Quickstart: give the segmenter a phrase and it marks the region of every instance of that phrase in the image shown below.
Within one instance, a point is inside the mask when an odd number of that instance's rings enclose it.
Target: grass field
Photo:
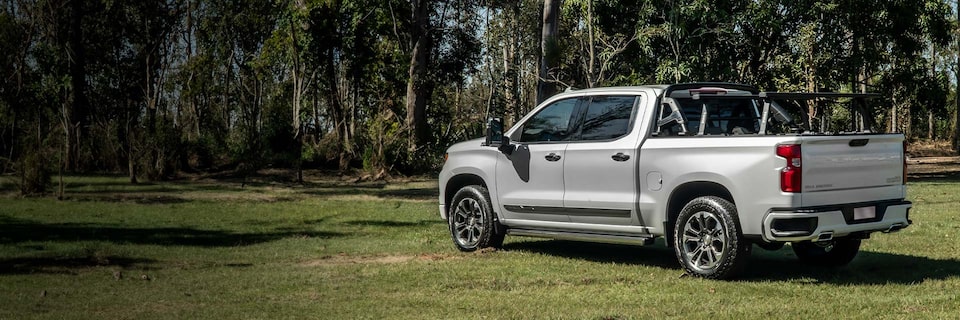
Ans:
[[[817,269],[798,264],[789,247],[772,252],[755,249],[745,276],[736,281],[714,281],[683,277],[671,251],[663,246],[632,247],[508,237],[503,250],[461,254],[451,244],[444,222],[436,215],[436,181],[427,180],[390,184],[341,182],[335,179],[316,179],[302,187],[282,183],[254,182],[242,188],[238,182],[208,181],[127,185],[121,177],[68,177],[67,199],[14,197],[10,180],[0,177],[6,196],[0,197],[0,319],[45,318],[68,319],[134,319],[157,318],[204,319],[260,318],[382,319],[510,318],[625,319],[684,317],[689,318],[911,318],[960,318],[960,182],[954,174],[921,173],[910,182],[913,226],[895,234],[877,234],[865,243],[857,260],[843,269]]]

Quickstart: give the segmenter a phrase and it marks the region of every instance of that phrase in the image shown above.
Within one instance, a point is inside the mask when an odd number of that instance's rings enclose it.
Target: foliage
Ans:
[[[2,2],[0,15],[0,152],[5,172],[40,149],[63,150],[62,167],[71,172],[103,171],[126,172],[131,181],[168,179],[180,171],[215,170],[243,167],[252,170],[265,166],[330,168],[343,172],[359,170],[378,175],[434,172],[444,151],[450,144],[479,136],[487,114],[502,116],[511,125],[535,107],[539,80],[573,88],[695,81],[729,81],[755,84],[765,90],[798,91],[880,92],[873,114],[887,129],[906,133],[909,138],[949,138],[955,134],[957,61],[955,3],[939,0],[914,2],[869,0],[733,1],[563,0],[558,37],[548,42],[553,79],[539,79],[543,6],[540,1],[402,0],[232,0],[92,1],[44,0]],[[423,55],[414,56],[414,47],[422,37]],[[33,128],[41,137],[26,135],[24,128]]]

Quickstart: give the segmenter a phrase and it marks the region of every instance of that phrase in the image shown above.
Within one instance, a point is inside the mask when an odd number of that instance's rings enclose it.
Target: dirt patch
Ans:
[[[331,170],[313,169],[302,170],[304,183],[296,182],[297,171],[289,168],[265,168],[250,172],[237,169],[205,173],[191,173],[181,172],[178,176],[179,180],[198,182],[243,184],[258,186],[270,185],[291,187],[316,185],[332,187],[345,186],[356,187],[360,186],[373,187],[382,187],[388,184],[404,184],[428,181],[434,180],[434,176],[428,175],[410,176],[392,175],[386,172],[382,172],[373,174],[361,171],[353,170],[341,172]]]
[[[461,258],[457,256],[438,254],[400,255],[370,256],[352,256],[344,254],[339,254],[332,256],[326,256],[319,259],[302,262],[301,265],[306,266],[320,266],[337,265],[360,264],[391,264],[404,263],[418,261],[438,261],[456,259]]]
[[[952,173],[955,172],[960,172],[960,157],[954,156],[948,157],[916,157],[908,159],[908,173],[912,174]]]
[[[956,154],[952,149],[951,142],[946,140],[942,141],[920,140],[909,143],[907,149],[907,154],[912,157],[946,157],[955,156]]]

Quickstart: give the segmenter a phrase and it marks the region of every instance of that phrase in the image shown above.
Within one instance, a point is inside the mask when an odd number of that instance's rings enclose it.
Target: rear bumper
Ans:
[[[443,220],[446,220],[447,219],[447,215],[445,205],[441,203],[439,206],[439,210],[440,216]]]
[[[800,241],[824,241],[853,234],[867,234],[878,231],[887,232],[897,231],[910,225],[909,212],[913,204],[907,201],[898,200],[803,208],[776,208],[767,212],[763,220],[763,238],[767,241],[791,242]],[[874,212],[874,216],[865,215],[858,208],[872,208]]]

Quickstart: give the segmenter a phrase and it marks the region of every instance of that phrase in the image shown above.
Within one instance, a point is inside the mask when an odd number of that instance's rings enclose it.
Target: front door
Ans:
[[[638,113],[635,109],[642,105],[640,96],[593,96],[583,102],[584,114],[579,136],[567,146],[565,154],[564,173],[565,190],[564,195],[564,206],[572,222],[618,225],[642,225],[636,206],[638,200],[637,171],[637,161],[639,157],[637,145],[638,133],[630,133],[641,125],[632,121]]]
[[[508,219],[555,221],[569,221],[563,210],[564,178],[564,166],[566,159],[567,140],[577,132],[575,125],[580,103],[578,98],[571,98],[556,101],[540,109],[535,115],[518,125],[517,129],[510,136],[515,141],[516,149],[511,155],[499,154],[496,170],[499,201],[503,218]]]

